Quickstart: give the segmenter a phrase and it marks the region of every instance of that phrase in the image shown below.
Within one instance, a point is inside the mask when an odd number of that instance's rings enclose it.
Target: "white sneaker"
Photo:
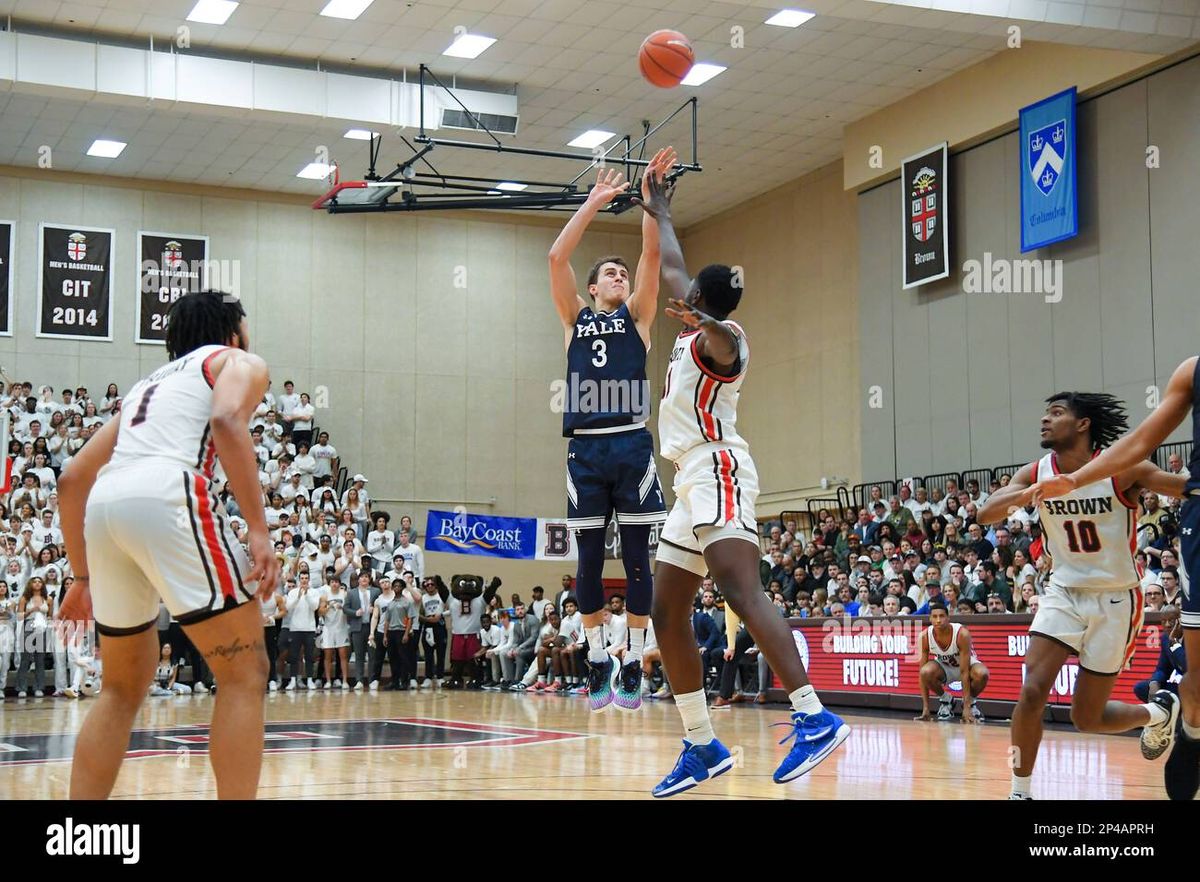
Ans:
[[[63,695],[74,700],[80,696],[74,689],[68,688],[63,691]],[[160,693],[155,693],[165,695],[170,693],[164,690]]]
[[[284,688],[284,691],[290,692],[295,690],[297,687],[297,681],[295,677],[290,678]]]
[[[408,687],[410,690],[414,690],[418,689],[418,682],[414,679],[410,679]]]
[[[27,697],[27,695],[26,691],[19,691],[17,695],[18,699],[23,699]]]
[[[278,689],[278,683],[272,679],[268,684],[268,691],[272,693],[276,692]]]
[[[41,690],[35,690],[34,695],[35,698],[40,698],[44,697],[44,692]]]
[[[192,690],[194,694],[207,694],[207,689],[202,683],[198,682],[194,684],[194,685]]]
[[[369,691],[373,692],[378,691],[379,687],[379,680],[374,680],[369,683]]]
[[[1161,689],[1151,697],[1151,702],[1162,706],[1168,715],[1162,723],[1148,725],[1141,731],[1140,742],[1141,752],[1148,761],[1156,759],[1168,750],[1174,741],[1176,726],[1180,711],[1180,700],[1174,693]]]
[[[363,685],[361,680],[357,682],[353,688],[353,691],[358,692],[363,692]]]
[[[338,681],[339,688],[344,691],[348,691],[350,688],[348,682],[344,681]]]
[[[307,682],[307,689],[315,691],[317,688],[315,680],[313,678],[309,678]]]
[[[436,678],[435,684],[437,688],[442,688],[445,681],[445,678]]]
[[[429,678],[425,678],[420,685],[420,689],[429,689],[433,687],[433,681]],[[439,683],[440,686],[440,680]]]
[[[327,679],[324,683],[322,688],[325,690],[329,690],[333,688],[333,683]]]

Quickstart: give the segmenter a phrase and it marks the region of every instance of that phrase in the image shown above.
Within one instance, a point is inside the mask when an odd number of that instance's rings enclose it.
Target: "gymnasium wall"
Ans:
[[[240,260],[241,295],[249,313],[253,349],[268,361],[277,394],[288,377],[304,392],[328,388],[328,408],[317,408],[317,424],[328,430],[346,465],[369,476],[371,495],[395,513],[410,512],[423,533],[426,509],[466,504],[471,511],[537,516],[565,515],[564,450],[560,415],[550,411],[551,382],[564,374],[563,333],[548,296],[546,254],[565,217],[548,221],[474,214],[330,215],[312,211],[305,200],[274,201],[266,194],[232,198],[159,190],[147,183],[106,185],[100,177],[50,176],[15,171],[0,173],[0,218],[17,220],[15,337],[0,338],[0,362],[9,376],[61,386],[85,383],[98,396],[110,380],[124,390],[166,358],[163,347],[134,344],[135,235],[141,229],[209,235],[211,257]],[[35,338],[37,226],[41,220],[117,228],[113,342],[77,342]],[[579,248],[575,267],[582,281],[593,258],[606,253],[637,254],[638,227],[608,230],[589,233]],[[557,586],[560,566],[470,562],[456,557],[436,563],[439,571],[477,568],[523,582],[550,580]],[[662,388],[657,362],[651,367],[651,389]],[[457,267],[465,268],[465,288],[455,287]]]
[[[822,476],[856,477],[860,467],[859,383],[858,247],[855,195],[844,191],[840,160],[689,228],[684,243],[689,269],[694,272],[710,261],[743,266],[745,289],[741,306],[733,317],[744,326],[751,344],[751,371],[741,393],[738,430],[750,442],[762,488],[757,515],[776,515],[805,497],[823,495],[818,485]],[[669,350],[675,327],[660,328],[660,355]]]
[[[1016,131],[951,156],[951,277],[908,291],[901,290],[899,180],[894,180],[858,196],[861,465],[863,480],[1026,462],[1038,456],[1038,423],[1046,396],[1062,389],[1105,390],[1125,399],[1134,425],[1148,414],[1152,385],[1162,389],[1177,363],[1196,352],[1196,279],[1200,277],[1200,255],[1195,231],[1200,223],[1200,58],[1193,58],[1078,105],[1080,234],[1073,240],[1020,255],[1018,137]],[[994,258],[1062,260],[1062,301],[1048,304],[1042,294],[964,294],[963,261],[983,260],[986,251]],[[1146,168],[1147,145],[1160,148],[1160,168]],[[872,407],[871,387],[879,387],[882,407]]]

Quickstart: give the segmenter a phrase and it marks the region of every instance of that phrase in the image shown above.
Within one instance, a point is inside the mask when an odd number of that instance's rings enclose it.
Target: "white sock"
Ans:
[[[684,725],[687,740],[694,744],[704,745],[712,742],[716,737],[710,721],[705,694],[702,690],[674,697]]]
[[[1150,721],[1148,725],[1157,725],[1165,722],[1170,718],[1167,710],[1157,703],[1151,702],[1146,704],[1142,705],[1148,712],[1150,716]]]
[[[645,636],[646,629],[631,627],[629,630],[629,647],[625,657],[624,664],[628,664],[634,660],[640,662],[643,653]]]
[[[586,632],[588,645],[588,661],[594,664],[603,663],[608,655],[604,646],[603,631],[603,625],[586,628]]]
[[[1014,772],[1012,776],[1011,793],[1026,797],[1031,796],[1031,776],[1023,777],[1019,776]]]
[[[1191,740],[1196,741],[1200,741],[1200,727],[1191,725],[1185,721],[1182,722],[1182,730],[1184,735]]]
[[[820,714],[824,709],[811,684],[801,687],[789,694],[789,699],[795,712],[806,715]]]
[[[539,674],[537,678],[537,681],[541,683],[545,683],[547,678],[545,674]]]

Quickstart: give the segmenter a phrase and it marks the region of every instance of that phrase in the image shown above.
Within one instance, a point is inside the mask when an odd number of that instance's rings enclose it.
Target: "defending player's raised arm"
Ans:
[[[113,419],[84,444],[61,475],[57,485],[60,507],[61,528],[68,557],[76,581],[60,607],[59,618],[70,621],[84,621],[91,618],[89,575],[84,528],[84,518],[87,499],[100,469],[109,462],[117,441],[120,419]]]
[[[686,296],[691,283],[671,215],[671,204],[672,186],[665,183],[665,179],[659,179],[657,175],[647,175],[644,181],[646,195],[643,200],[633,200],[656,220],[659,236],[661,282],[669,298],[683,300]]]
[[[667,147],[657,153],[651,160],[645,171],[641,185],[643,213],[642,224],[642,251],[635,271],[633,291],[628,302],[629,311],[641,331],[648,333],[657,314],[657,303],[660,286],[661,254],[658,220],[644,207],[649,198],[649,185],[652,178],[661,182],[678,157],[673,147]]]
[[[1171,473],[1160,469],[1148,460],[1144,460],[1130,470],[1132,476],[1131,489],[1147,489],[1162,495],[1177,498],[1183,498],[1188,479],[1184,475]]]
[[[976,520],[982,524],[992,524],[1005,520],[1016,509],[1030,504],[1033,500],[1035,477],[1032,465],[1025,465],[1013,475],[1008,485],[990,496],[978,510]]]
[[[210,424],[216,453],[227,476],[227,483],[237,502],[248,529],[249,546],[253,569],[249,578],[259,583],[259,594],[264,600],[272,594],[279,575],[279,564],[270,540],[258,477],[257,458],[247,429],[255,408],[266,391],[269,381],[267,366],[259,356],[231,348],[219,354],[213,364],[214,381]]]
[[[573,327],[576,317],[587,304],[578,293],[576,276],[570,262],[571,258],[590,222],[605,205],[628,187],[621,174],[614,169],[602,168],[598,172],[597,180],[586,200],[576,211],[555,240],[548,254],[551,294],[556,310],[565,329]]]
[[[1193,395],[1193,378],[1197,362],[1195,356],[1184,361],[1173,373],[1159,406],[1136,428],[1114,443],[1078,470],[1069,475],[1058,475],[1040,482],[1038,488],[1038,498],[1053,498],[1132,468],[1148,458],[1182,422],[1192,407]]]

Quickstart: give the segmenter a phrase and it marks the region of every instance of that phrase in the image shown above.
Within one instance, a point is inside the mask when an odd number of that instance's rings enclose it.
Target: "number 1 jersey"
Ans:
[[[207,344],[158,369],[136,384],[122,403],[117,443],[110,461],[100,473],[136,465],[177,465],[211,480],[216,460],[216,452],[211,433],[210,422],[212,410],[213,380],[209,365],[213,357],[229,347]]]

